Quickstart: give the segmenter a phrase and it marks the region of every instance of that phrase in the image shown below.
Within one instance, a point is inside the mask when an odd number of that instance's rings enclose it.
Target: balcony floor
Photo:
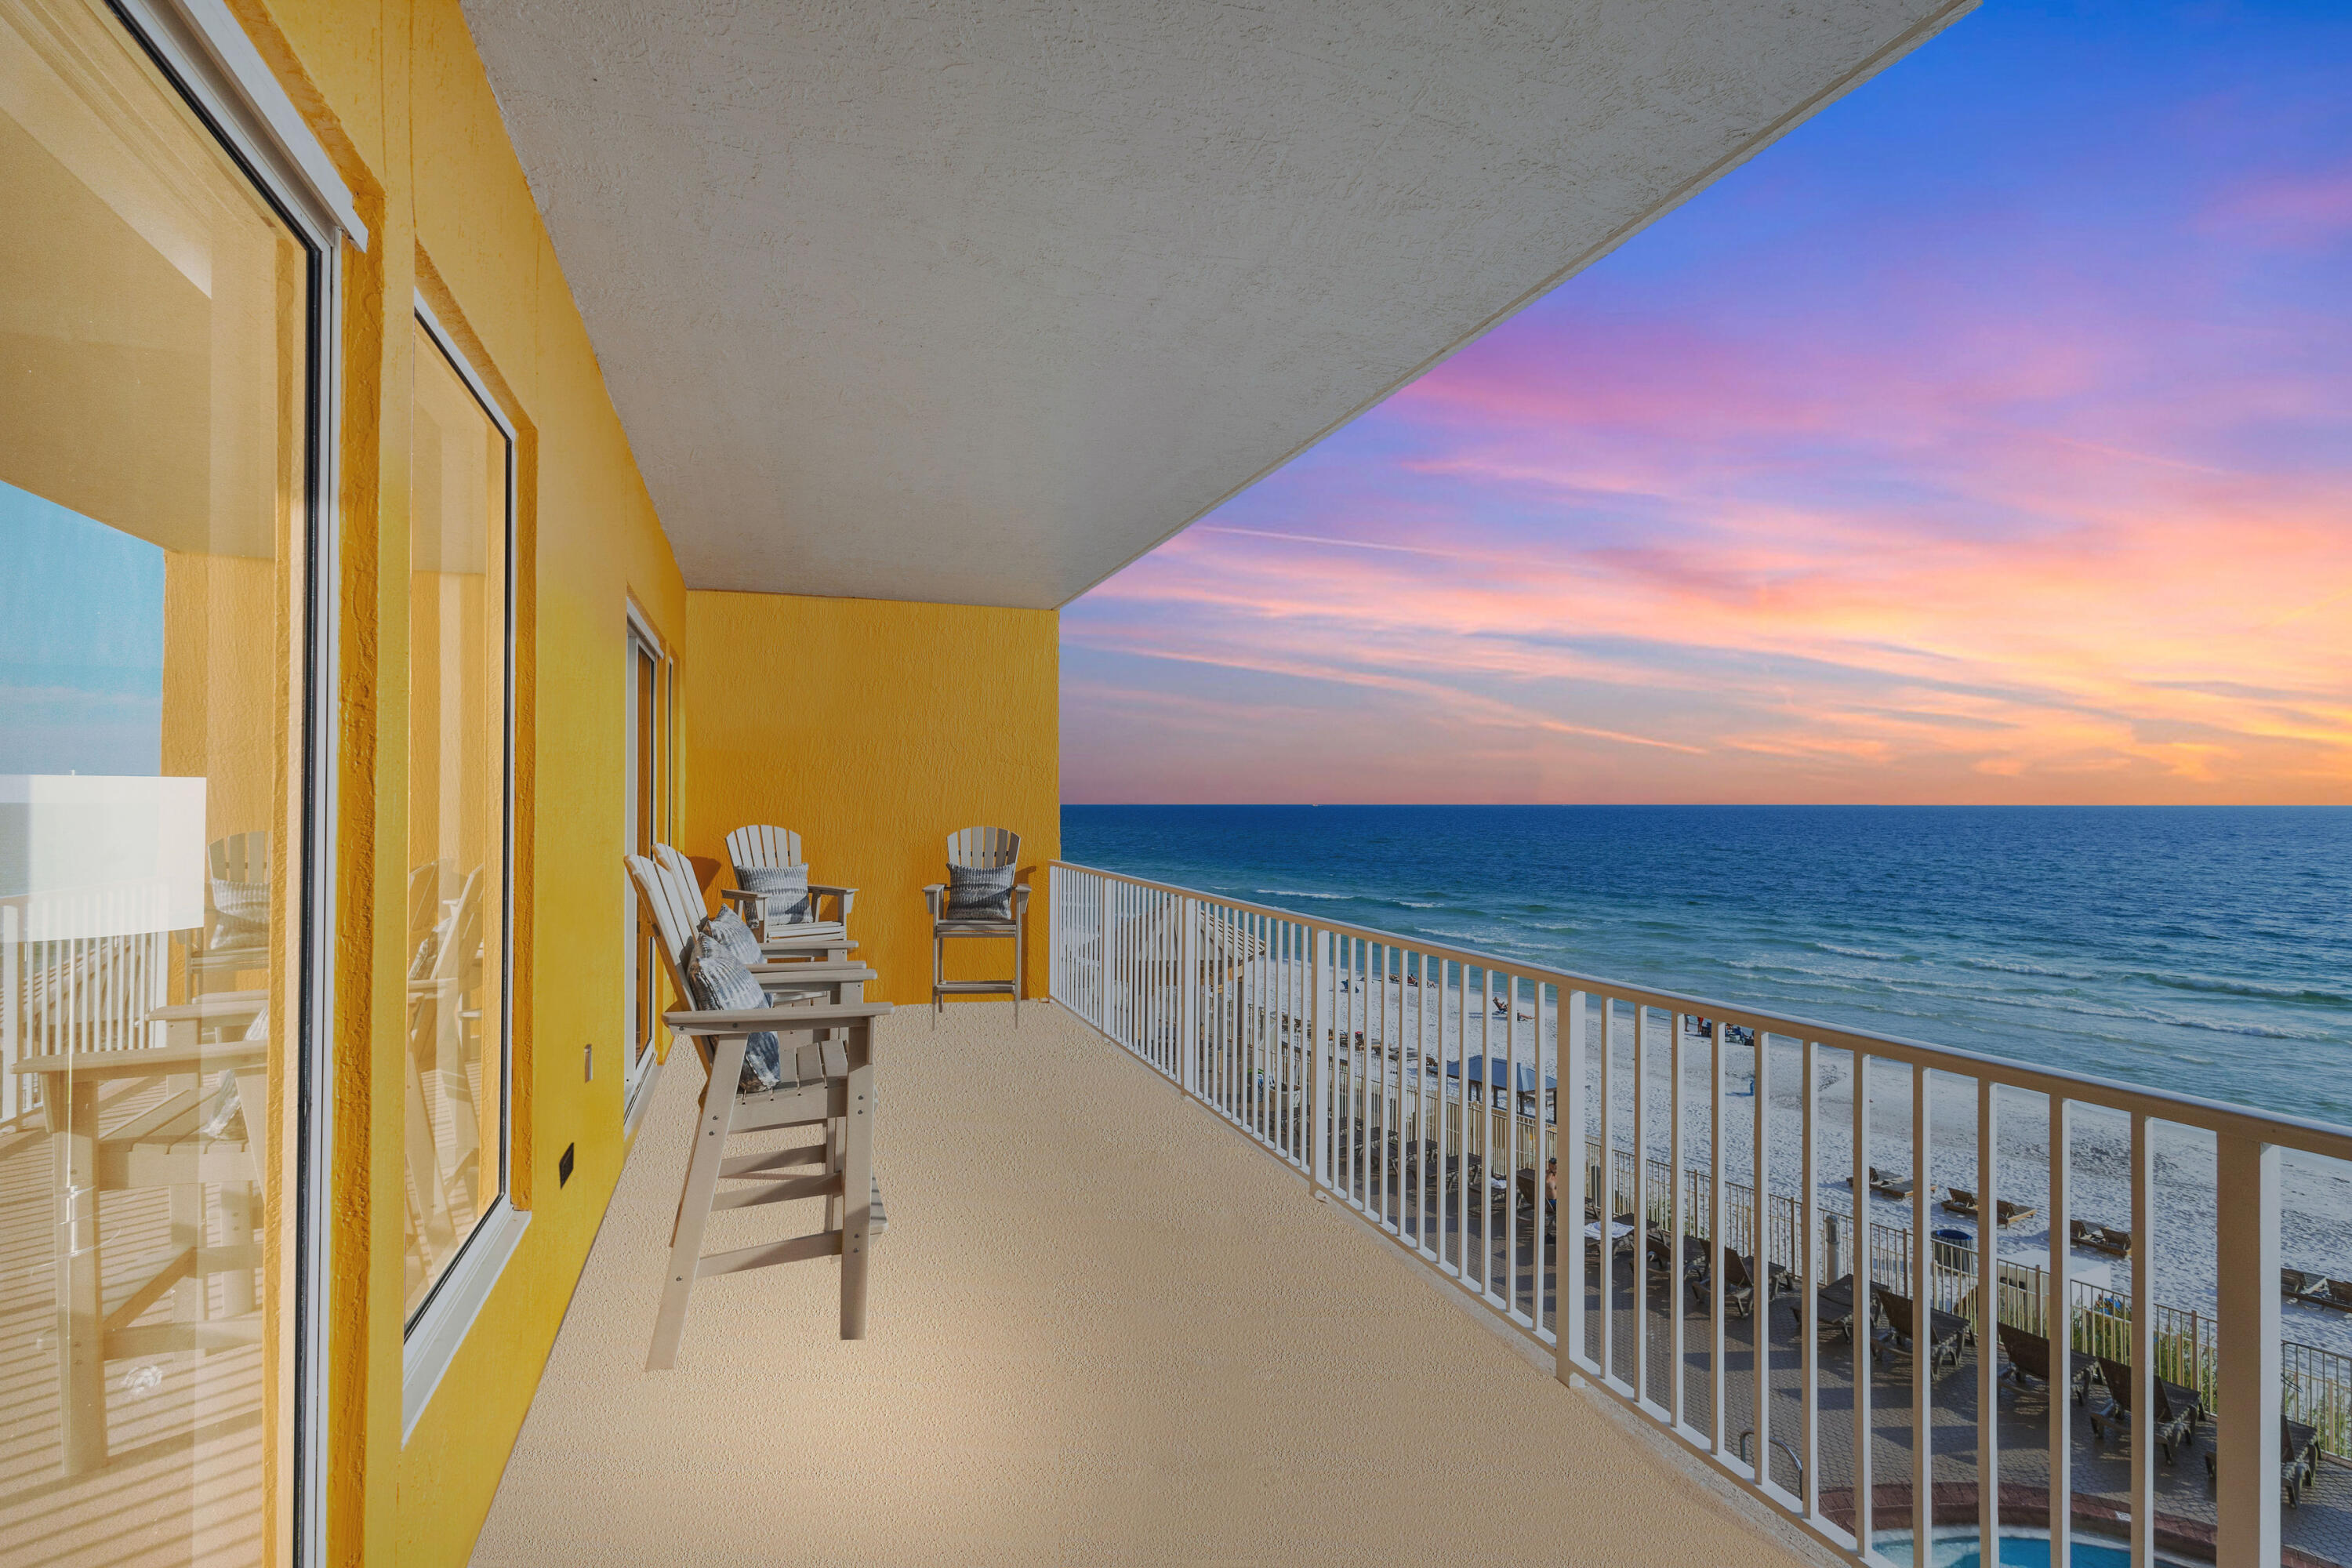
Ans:
[[[1146,1069],[1056,1008],[956,1007],[935,1033],[919,1007],[884,1023],[877,1155],[892,1224],[876,1256],[869,1339],[835,1339],[836,1267],[808,1263],[702,1283],[677,1371],[643,1370],[701,1075],[689,1056],[674,1056],[610,1207],[474,1554],[478,1568],[644,1563],[1402,1563],[1405,1562],[1801,1563],[1588,1394],[1565,1390],[1412,1263]],[[709,1250],[815,1227],[814,1204],[715,1215]]]

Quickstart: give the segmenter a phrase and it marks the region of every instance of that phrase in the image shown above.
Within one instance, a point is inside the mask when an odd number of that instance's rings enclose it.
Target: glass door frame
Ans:
[[[334,1130],[332,1057],[336,785],[339,733],[340,494],[344,243],[364,253],[371,234],[324,148],[226,7],[203,0],[105,0],[105,4],[309,252],[304,405],[304,586],[299,733],[302,797],[295,809],[304,871],[296,897],[299,968],[297,1038],[285,1064],[293,1074],[292,1244],[289,1414],[288,1541],[295,1564],[325,1563],[326,1465],[331,1443],[326,1426],[328,1296],[332,1277],[329,1193]]]
[[[649,853],[637,836],[640,822],[650,817],[648,837],[668,842],[677,832],[676,731],[677,658],[633,596],[625,602],[625,772],[624,850],[630,854]],[[658,1021],[639,1038],[645,1021],[646,985],[658,997],[663,976],[633,889],[623,878],[623,931],[625,990],[622,1052],[624,1132],[632,1131],[650,1100],[646,1091],[659,1072]],[[640,660],[652,664],[652,712],[649,724],[640,699]],[[641,758],[650,763],[651,806],[640,799]]]

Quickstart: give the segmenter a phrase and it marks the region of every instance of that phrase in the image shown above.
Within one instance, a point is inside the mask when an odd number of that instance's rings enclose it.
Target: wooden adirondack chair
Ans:
[[[42,1106],[56,1148],[58,1187],[69,1196],[70,1222],[54,1227],[61,1459],[67,1474],[89,1473],[109,1462],[105,1366],[111,1360],[258,1345],[262,1328],[256,1283],[263,1255],[254,1229],[260,1214],[257,1143],[270,1039],[266,991],[215,994],[150,1012],[148,1020],[165,1026],[166,1044],[153,1048],[43,1053],[18,1060],[14,1069],[43,1082]],[[138,1261],[142,1277],[108,1310],[100,1194],[168,1188],[170,1246]],[[161,1082],[162,1095],[146,1109],[109,1127],[101,1114],[100,1090],[114,1086],[134,1092]],[[205,1185],[217,1185],[221,1239],[210,1239],[204,1204]],[[222,1316],[213,1317],[207,1281],[223,1277]],[[169,1322],[139,1322],[169,1297],[173,1307]]]
[[[861,964],[807,963],[761,964],[753,970],[771,1005],[740,1011],[695,1009],[684,966],[696,927],[674,881],[650,859],[631,855],[624,859],[682,1006],[663,1015],[673,1032],[694,1040],[707,1074],[695,1142],[674,1229],[669,1268],[647,1363],[648,1371],[673,1367],[697,1279],[828,1256],[842,1259],[840,1331],[845,1340],[865,1337],[870,1249],[886,1225],[881,1195],[871,1161],[875,1102],[873,1020],[890,1012],[889,1004],[863,1001],[863,984],[876,976]],[[703,1257],[701,1237],[710,1211],[813,1197],[826,1200],[825,1226],[807,1235]],[[772,1031],[779,1035],[784,1081],[772,1090],[742,1093],[740,1078],[750,1036]],[[814,1145],[729,1156],[726,1141],[736,1134],[799,1127],[819,1128],[823,1140]]]
[[[795,832],[762,824],[740,827],[726,837],[726,847],[737,886],[719,889],[722,900],[736,908],[761,938],[845,933],[857,889],[810,882],[804,917],[790,921],[773,905],[774,896],[748,890],[740,885],[748,879],[743,873],[756,869],[782,869],[803,866],[800,837]],[[830,921],[822,919],[822,899],[832,899],[835,913]]]
[[[837,922],[791,926],[790,933],[761,939],[762,949],[772,960],[803,958],[840,963],[858,946]],[[709,913],[692,864],[680,851],[666,844],[655,844],[653,859],[676,889],[676,902],[682,911],[690,913],[689,931]]]
[[[463,996],[468,972],[479,956],[482,936],[482,870],[477,868],[444,908],[413,956],[406,994],[409,1012],[404,1133],[407,1173],[408,1247],[419,1269],[428,1274],[475,1217],[479,1189],[481,1143],[478,1107],[464,1058]],[[440,1118],[433,1116],[437,1092]]]
[[[1011,888],[1010,918],[980,917],[956,913],[948,908],[948,883],[929,884],[923,889],[933,924],[933,1027],[948,996],[961,994],[1007,994],[1013,997],[1014,1024],[1018,1026],[1020,1003],[1025,994],[1025,916],[1031,889],[1017,882]],[[1010,980],[948,981],[944,974],[944,945],[949,940],[973,939],[1013,940],[1015,950],[1014,974]],[[978,826],[961,830],[947,838],[947,863],[950,868],[990,870],[1018,867],[1021,839],[1009,829]]]

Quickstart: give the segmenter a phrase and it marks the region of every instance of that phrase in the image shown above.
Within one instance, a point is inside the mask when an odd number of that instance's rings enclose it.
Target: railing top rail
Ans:
[[[1561,989],[1599,993],[1638,1007],[1699,1016],[1768,1034],[1975,1078],[1990,1078],[2000,1085],[2092,1104],[2332,1158],[2352,1160],[2352,1129],[2170,1091],[2146,1088],[1964,1049],[1886,1036],[1524,962],[1055,858],[1048,867],[1094,876],[1358,938]]]

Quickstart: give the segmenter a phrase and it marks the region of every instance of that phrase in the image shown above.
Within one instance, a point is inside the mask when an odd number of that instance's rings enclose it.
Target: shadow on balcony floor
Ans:
[[[870,1339],[834,1339],[835,1268],[811,1263],[703,1283],[676,1372],[643,1371],[700,1073],[675,1056],[607,1215],[473,1558],[478,1568],[705,1563],[1797,1563],[1729,1507],[1444,1299],[1443,1289],[1171,1088],[1058,1010],[968,1005],[934,1032],[916,1009],[885,1024],[877,1148],[891,1226],[876,1257]],[[709,1248],[813,1227],[814,1205],[738,1212]]]

